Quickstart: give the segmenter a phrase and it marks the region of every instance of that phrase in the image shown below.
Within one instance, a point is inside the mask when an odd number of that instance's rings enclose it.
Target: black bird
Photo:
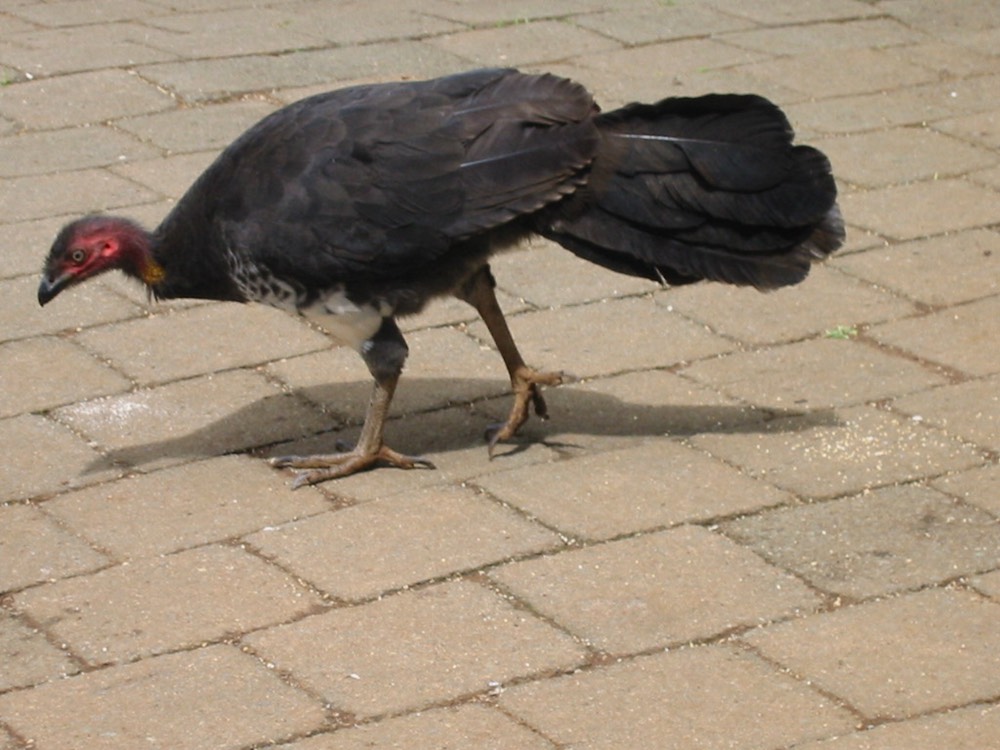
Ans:
[[[68,287],[114,267],[143,282],[155,298],[196,298],[264,303],[321,320],[325,328],[358,351],[374,377],[374,391],[357,445],[334,455],[277,458],[273,465],[300,469],[295,486],[347,475],[380,462],[408,468],[430,462],[394,452],[383,441],[383,426],[408,350],[395,318],[419,312],[433,297],[453,295],[471,304],[483,318],[505,362],[513,386],[514,402],[507,421],[486,431],[490,448],[513,436],[531,410],[546,416],[540,386],[559,384],[564,376],[530,369],[517,350],[495,296],[489,259],[534,233],[551,239],[580,257],[614,271],[672,285],[710,280],[769,289],[801,282],[813,262],[839,248],[845,236],[829,161],[815,148],[793,144],[793,132],[782,111],[756,95],[717,94],[634,105],[603,114],[580,84],[551,75],[527,75],[511,69],[487,69],[424,81],[350,87],[304,99],[265,117],[224,150],[152,233],[123,217],[89,216],[70,223],[59,232],[46,261],[37,299],[43,306]]]

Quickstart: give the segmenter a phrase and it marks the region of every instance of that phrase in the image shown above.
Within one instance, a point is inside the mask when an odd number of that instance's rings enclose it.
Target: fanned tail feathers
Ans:
[[[793,145],[793,132],[783,113],[765,98],[749,95],[712,95],[703,97],[668,99],[652,105],[631,105],[595,119],[602,137],[586,188],[541,215],[538,230],[584,258],[617,271],[677,284],[704,279],[768,289],[795,283],[805,278],[812,262],[833,252],[843,242],[844,228],[836,202],[836,188],[827,158],[815,148]]]

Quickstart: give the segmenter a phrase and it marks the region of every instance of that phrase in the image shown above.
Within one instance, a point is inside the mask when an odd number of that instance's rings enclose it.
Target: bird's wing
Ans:
[[[538,209],[575,189],[596,148],[595,105],[583,87],[551,75],[529,76],[510,70],[486,70],[424,82],[357,87],[314,97],[280,111],[255,126],[224,152],[202,182],[203,199],[212,202],[217,225],[229,247],[267,265],[274,273],[298,279],[309,286],[351,279],[380,279],[407,272],[437,258],[461,241]]]

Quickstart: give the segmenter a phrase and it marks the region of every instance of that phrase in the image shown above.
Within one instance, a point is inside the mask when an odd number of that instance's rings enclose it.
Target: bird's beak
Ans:
[[[72,282],[73,278],[72,274],[64,274],[54,279],[50,279],[47,275],[43,277],[38,289],[38,303],[43,306],[55,297]]]

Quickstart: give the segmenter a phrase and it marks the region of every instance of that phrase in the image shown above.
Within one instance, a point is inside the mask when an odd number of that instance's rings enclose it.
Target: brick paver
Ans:
[[[654,748],[776,750],[980,750],[1000,745],[1000,374],[995,321],[1000,313],[1000,9],[992,0],[677,0],[407,0],[263,2],[224,0],[48,2],[16,0],[0,7],[0,446],[0,750],[120,749],[257,750]],[[66,217],[97,210],[119,211],[153,226],[223,145],[276,106],[340,84],[436,76],[482,64],[553,70],[586,83],[604,106],[719,90],[762,92],[784,106],[797,130],[831,156],[850,233],[846,248],[800,287],[768,295],[710,285],[668,289],[602,271],[541,240],[494,263],[501,302],[528,361],[582,378],[548,394],[552,420],[529,422],[520,441],[487,458],[482,430],[509,409],[505,369],[471,308],[452,300],[402,322],[412,351],[387,430],[395,448],[431,457],[437,470],[373,472],[294,492],[262,456],[330,448],[356,435],[370,387],[363,363],[314,328],[272,311],[223,304],[153,303],[137,285],[108,277],[37,308],[37,267]]]

